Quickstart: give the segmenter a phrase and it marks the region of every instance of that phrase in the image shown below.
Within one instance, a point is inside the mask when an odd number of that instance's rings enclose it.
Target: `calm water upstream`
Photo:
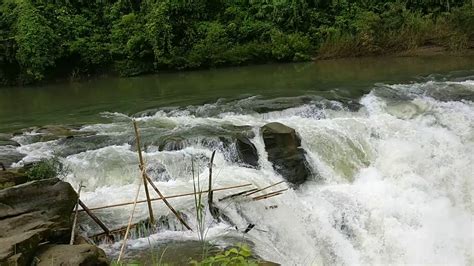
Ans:
[[[432,57],[415,58],[354,59],[283,65],[269,65],[164,74],[133,78],[103,78],[85,82],[21,88],[0,88],[0,132],[18,132],[9,137],[21,146],[0,145],[0,158],[10,158],[14,167],[58,155],[71,172],[64,178],[76,188],[81,180],[86,187],[80,196],[91,208],[133,200],[139,178],[131,118],[137,119],[142,133],[148,170],[165,195],[191,192],[193,188],[191,160],[204,181],[208,175],[207,163],[213,150],[217,151],[214,163],[215,188],[247,183],[262,187],[283,180],[269,162],[259,128],[269,122],[279,122],[294,128],[301,138],[306,157],[314,176],[298,188],[291,188],[282,195],[263,201],[253,201],[243,198],[216,204],[229,220],[216,222],[206,214],[207,241],[224,246],[236,241],[249,241],[259,257],[286,265],[366,265],[407,264],[472,265],[474,240],[474,57]],[[164,247],[170,241],[197,240],[197,233],[184,230],[170,217],[158,232],[146,237],[135,236],[128,243],[128,257],[152,247]],[[247,166],[239,159],[234,136],[247,133],[258,154],[258,167]],[[120,207],[96,212],[113,229],[127,224],[130,207]],[[32,126],[74,125],[75,138],[50,137]],[[197,228],[193,197],[169,200],[173,205],[185,215],[193,228]],[[89,235],[100,230],[85,216],[81,216],[82,230]],[[117,256],[121,243],[100,244],[111,257]],[[165,206],[158,202],[153,205],[155,215],[172,217]],[[136,222],[147,217],[146,205],[137,205]],[[255,229],[244,235],[241,230],[254,223]],[[217,198],[228,195],[230,191],[218,194]]]

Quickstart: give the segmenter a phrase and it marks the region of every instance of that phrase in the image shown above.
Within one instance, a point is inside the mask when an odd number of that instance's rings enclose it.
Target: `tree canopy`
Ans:
[[[468,47],[474,39],[474,13],[471,0],[256,0],[67,0],[4,0],[0,5],[0,83],[30,83],[58,77],[75,77],[104,72],[111,72],[127,76],[172,69],[206,68],[219,66],[281,61],[285,62],[309,60],[314,56],[331,57],[389,53],[424,45],[440,45],[454,50]]]

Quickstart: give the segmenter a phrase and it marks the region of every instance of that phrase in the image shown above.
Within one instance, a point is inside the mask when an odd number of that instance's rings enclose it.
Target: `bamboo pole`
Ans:
[[[209,209],[211,212],[212,213],[213,198],[212,183],[212,170],[214,158],[216,151],[212,151],[214,152],[212,153],[209,165],[209,172],[208,197],[208,205]]]
[[[119,207],[130,205],[134,203],[135,202],[124,202],[126,203],[121,203],[110,205],[91,208],[88,209],[90,210],[98,210],[110,208]],[[239,185],[221,188],[213,189],[214,192],[219,191],[221,191],[233,189],[249,186],[253,184],[242,184],[244,185]],[[179,194],[178,194],[167,196],[164,197],[167,199],[176,198],[195,195],[194,191],[189,193]],[[160,198],[155,198],[149,199],[152,201],[157,201],[162,200],[161,196]],[[139,200],[141,201],[137,201],[137,203],[144,203],[148,201],[146,200]],[[207,193],[209,191],[205,190],[207,191],[197,192],[197,194]],[[84,212],[85,210],[83,209],[78,211],[80,212]]]
[[[285,181],[281,181],[279,182],[278,182],[268,186],[261,189],[259,189],[255,191],[248,194],[245,194],[245,196],[249,196],[262,191],[275,186],[280,184],[284,182]]]
[[[139,167],[142,173],[143,183],[144,185],[148,208],[150,219],[150,223],[154,225],[154,219],[149,192],[147,184],[147,181],[145,177],[145,169],[144,162],[141,150],[140,137],[137,125],[136,120],[133,120],[133,124],[136,138],[137,150],[139,157],[139,161],[140,165]]]
[[[88,207],[79,199],[78,200],[79,205],[80,205],[83,209],[101,228],[109,237],[111,237],[110,232],[110,231],[102,222],[98,217],[94,215]]]
[[[146,180],[144,181],[148,181],[157,194],[160,196],[162,200],[167,206],[170,210],[172,212],[173,212],[178,219],[187,229],[192,231],[191,227],[185,222],[179,214],[171,205],[168,201],[159,190],[152,181],[149,177],[145,171],[144,173],[145,178]]]
[[[232,198],[242,195],[258,190],[257,188],[252,188],[254,189],[247,190],[237,193],[226,196],[218,200],[221,201]]]
[[[256,201],[257,201],[270,198],[275,196],[282,195],[282,193],[273,193],[275,194],[268,195],[264,197],[260,197],[256,199],[253,200]]]
[[[75,231],[77,221],[79,206],[79,202],[81,190],[83,186],[82,185],[82,180],[79,185],[78,191],[77,196],[78,194],[78,197],[75,208],[75,212],[71,231],[70,244],[71,245],[75,244],[74,243]]]
[[[141,187],[141,182],[139,182],[139,183],[136,194],[132,210],[128,223],[123,242],[121,248],[118,259],[117,258],[117,263],[119,263],[124,252],[128,236],[132,222],[136,206],[139,194]],[[142,169],[142,177],[143,175],[144,169],[143,171]]]
[[[268,196],[279,193],[283,192],[289,189],[287,188],[285,189],[284,189],[276,191],[266,194],[254,197],[254,198],[251,199],[255,200],[259,200],[257,199]]]

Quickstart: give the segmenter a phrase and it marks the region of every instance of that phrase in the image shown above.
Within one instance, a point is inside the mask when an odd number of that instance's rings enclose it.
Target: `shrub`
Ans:
[[[57,177],[59,178],[63,178],[67,175],[69,171],[57,157],[52,157],[54,158],[42,160],[33,164],[27,171],[27,175],[30,180],[39,180]]]

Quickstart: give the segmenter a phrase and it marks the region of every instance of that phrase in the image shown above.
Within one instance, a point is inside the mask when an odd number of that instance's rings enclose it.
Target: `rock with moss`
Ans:
[[[27,177],[24,173],[20,173],[12,171],[2,171],[0,168],[0,189],[2,189],[10,187],[17,185],[22,184],[28,181]]]

